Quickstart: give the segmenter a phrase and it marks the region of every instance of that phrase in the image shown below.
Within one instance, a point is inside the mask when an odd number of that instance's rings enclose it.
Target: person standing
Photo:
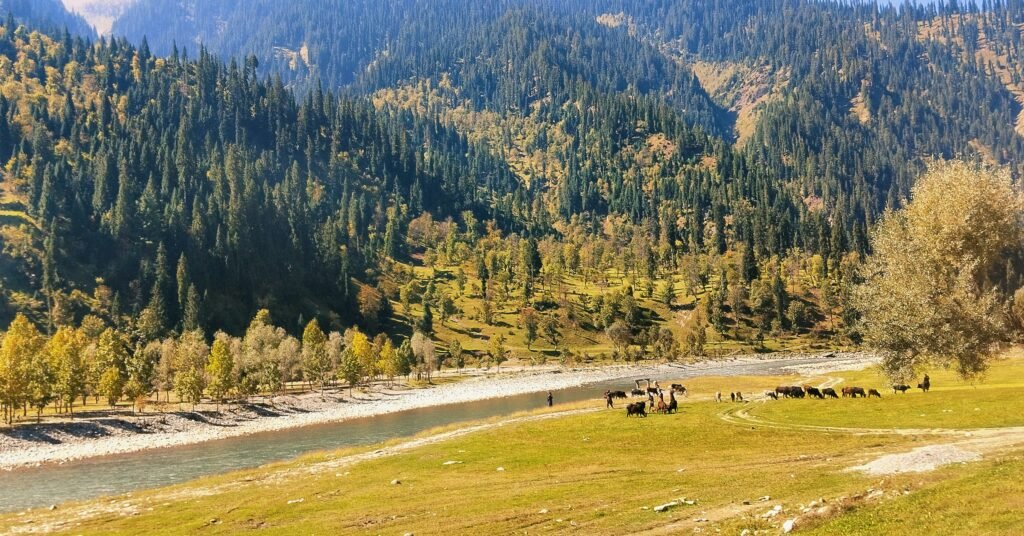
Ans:
[[[553,405],[553,395],[551,391],[549,391],[546,398],[548,407],[552,407]]]
[[[605,395],[606,401],[606,408],[610,408],[614,409],[613,401],[613,397],[612,396],[611,391],[606,391]]]

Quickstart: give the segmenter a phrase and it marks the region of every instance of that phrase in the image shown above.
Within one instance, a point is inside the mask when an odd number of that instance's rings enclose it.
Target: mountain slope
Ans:
[[[112,319],[156,306],[166,328],[183,322],[192,301],[209,304],[201,316],[203,323],[239,329],[258,306],[272,304],[289,320],[331,311],[337,322],[357,320],[348,305],[356,296],[348,278],[376,265],[378,252],[394,249],[393,226],[428,209],[440,216],[475,210],[491,214],[483,195],[503,195],[514,187],[505,166],[445,126],[398,111],[377,111],[367,104],[316,92],[299,101],[281,85],[259,81],[254,63],[225,65],[205,54],[196,60],[158,58],[119,40],[100,46],[77,40],[61,42],[43,34],[3,27],[0,33],[0,62],[5,82],[0,102],[0,161],[7,163],[1,177],[9,217],[32,223],[5,237],[4,274],[23,274],[4,279],[12,293],[14,281],[50,315],[78,316],[84,311],[100,312]],[[8,314],[23,307],[11,303]]]
[[[96,33],[85,19],[75,14],[68,12],[60,0],[0,0],[0,16],[5,16],[10,12],[17,20],[29,23],[39,29],[56,32],[66,29],[73,35],[92,36]]]

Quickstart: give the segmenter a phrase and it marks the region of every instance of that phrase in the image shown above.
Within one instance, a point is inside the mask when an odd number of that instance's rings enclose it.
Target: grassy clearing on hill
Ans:
[[[541,336],[529,346],[520,316],[522,296],[512,296],[506,303],[495,303],[494,318],[490,325],[483,321],[483,301],[479,291],[480,283],[469,266],[452,266],[433,268],[418,266],[403,266],[412,271],[419,281],[435,281],[438,291],[451,296],[460,312],[443,324],[439,320],[434,309],[434,337],[440,341],[459,340],[464,350],[469,352],[486,353],[492,338],[503,335],[514,361],[540,363],[562,359],[559,348],[571,348],[577,359],[585,358],[590,361],[608,361],[614,350],[605,331],[589,325],[560,327],[558,344],[553,344]],[[756,329],[750,315],[742,315],[738,328],[730,315],[728,333],[723,335],[707,324],[708,339],[704,349],[708,356],[719,356],[786,351],[803,351],[812,352],[836,348],[835,342],[827,338],[830,323],[824,318],[817,319],[815,330],[803,330],[799,333],[766,333],[764,340],[759,343],[755,340]],[[653,325],[669,329],[681,343],[694,327],[698,314],[705,316],[703,310],[708,294],[717,284],[717,276],[712,276],[705,288],[694,289],[692,295],[681,275],[671,275],[677,299],[671,308],[652,296],[647,298],[638,290],[633,294],[643,314],[645,327]],[[573,301],[587,300],[591,302],[601,295],[623,289],[631,280],[621,271],[609,270],[600,282],[585,282],[576,277],[565,276],[562,284],[566,296]],[[402,314],[402,305],[395,300],[391,306],[401,324],[410,325],[423,314],[422,303],[411,303],[410,318]],[[468,279],[465,291],[459,292],[455,282],[455,273],[461,269]],[[541,286],[538,295],[559,293]],[[807,298],[816,303],[819,299],[812,294]],[[648,354],[647,358],[658,359],[662,357]],[[551,314],[558,314],[557,307]]]

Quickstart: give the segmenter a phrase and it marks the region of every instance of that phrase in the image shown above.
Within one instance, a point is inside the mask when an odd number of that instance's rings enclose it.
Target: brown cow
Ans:
[[[657,402],[656,408],[653,410],[657,413],[668,413],[669,406],[666,403],[663,398],[659,398]]]
[[[873,397],[882,398],[882,396],[878,390],[874,389],[869,389],[867,393],[867,397]]]

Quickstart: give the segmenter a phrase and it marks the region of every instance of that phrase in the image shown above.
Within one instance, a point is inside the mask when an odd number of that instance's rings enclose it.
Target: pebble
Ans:
[[[671,501],[671,502],[660,505],[654,507],[654,512],[664,512],[680,504],[679,501]]]
[[[788,519],[783,524],[783,533],[790,533],[794,529],[796,521],[795,519]]]
[[[393,485],[400,485],[401,483],[402,482],[398,479],[395,479],[391,481],[392,486]]]

